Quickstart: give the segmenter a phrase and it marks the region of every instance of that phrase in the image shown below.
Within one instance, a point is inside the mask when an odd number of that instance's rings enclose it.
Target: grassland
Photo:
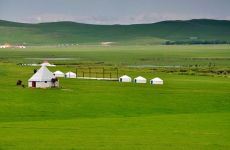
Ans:
[[[206,66],[210,63],[216,63],[216,66],[228,66],[228,60],[226,60],[230,57],[229,50],[229,44],[225,45],[209,45],[179,46],[111,46],[107,47],[99,46],[90,46],[84,45],[64,47],[57,47],[53,46],[43,47],[29,47],[26,49],[1,49],[1,59],[5,62],[11,63],[26,62],[32,62],[37,60],[33,58],[40,58],[44,60],[43,58],[73,58],[78,60],[70,61],[64,61],[52,60],[52,62],[56,63],[63,63],[70,64],[75,62],[80,63],[91,63],[102,62],[116,66],[122,63],[129,65],[141,65],[172,66],[193,65],[197,64],[201,66]],[[198,60],[193,61],[192,58],[196,58]]]
[[[20,44],[27,43],[27,45],[41,45],[76,44],[96,44],[98,45],[102,42],[114,42],[118,45],[160,45],[167,40],[174,41],[185,41],[190,40],[190,37],[197,37],[198,40],[205,41],[205,40],[212,41],[218,40],[223,41],[230,41],[230,21],[211,20],[203,19],[198,20],[178,21],[166,21],[150,24],[124,25],[97,25],[83,24],[71,22],[58,22],[52,23],[30,24],[17,23],[4,21],[0,20],[0,34],[1,32],[0,40],[2,43],[7,42],[13,44]]]
[[[159,149],[208,149],[229,149],[230,131],[230,83],[228,74],[215,76],[182,75],[172,72],[162,72],[161,69],[169,70],[173,68],[161,68],[154,70],[156,68],[130,68],[129,65],[152,65],[156,66],[193,65],[197,64],[207,69],[209,63],[215,63],[215,69],[222,68],[229,69],[229,63],[230,47],[226,45],[190,46],[113,46],[109,47],[81,46],[75,47],[28,47],[24,49],[0,49],[0,56],[0,132],[0,150],[27,149],[65,149],[69,150],[86,149]],[[110,69],[111,68],[119,68],[119,75],[126,74],[133,78],[141,75],[149,80],[157,76],[164,80],[164,85],[159,85],[124,83],[105,81],[74,79],[60,78],[60,88],[44,89],[23,88],[16,85],[16,81],[20,79],[25,85],[33,73],[35,67],[29,66],[15,65],[18,63],[41,62],[46,58],[76,58],[76,60],[49,60],[59,65],[55,67],[49,67],[50,71],[59,70],[65,72],[74,71],[78,68],[83,68],[93,67]],[[194,61],[188,58],[203,58]],[[41,58],[38,61],[32,58]],[[182,69],[191,69],[186,67]],[[144,62],[141,58],[145,58]]]

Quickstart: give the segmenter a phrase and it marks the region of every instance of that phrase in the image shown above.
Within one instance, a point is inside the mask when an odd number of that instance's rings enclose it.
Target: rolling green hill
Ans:
[[[175,41],[185,41],[190,40],[190,37],[196,37],[200,40],[213,40],[230,41],[230,21],[211,20],[203,19],[198,20],[180,21],[166,21],[150,24],[121,25],[94,25],[69,22],[39,23],[41,24],[28,24],[11,22],[0,20],[0,34],[1,32],[0,41],[1,44],[7,42],[13,44],[20,44],[25,42],[28,45],[67,44],[98,44],[102,42],[115,42],[118,44],[161,44],[168,40]]]

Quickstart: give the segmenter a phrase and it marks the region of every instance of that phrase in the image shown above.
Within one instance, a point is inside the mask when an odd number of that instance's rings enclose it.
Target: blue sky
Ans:
[[[132,24],[153,23],[161,21],[170,20],[179,20],[202,19],[200,18],[223,20],[230,20],[230,0],[0,0],[0,19],[5,20],[17,22],[30,23],[50,22],[61,21],[70,21],[82,23],[95,24]]]

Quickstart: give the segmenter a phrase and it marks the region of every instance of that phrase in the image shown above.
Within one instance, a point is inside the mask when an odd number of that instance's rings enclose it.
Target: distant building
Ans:
[[[14,46],[14,48],[27,48],[24,46]]]
[[[11,47],[9,43],[4,43],[4,47],[6,48],[10,48]]]
[[[146,83],[147,80],[143,77],[141,76],[139,76],[134,79],[134,83]]]
[[[64,77],[64,73],[58,70],[55,72],[53,72],[53,75],[56,77]]]
[[[71,72],[67,72],[64,76],[66,78],[76,78],[76,74],[70,71]]]
[[[27,48],[25,46],[17,45],[18,46],[11,45],[8,43],[4,43],[4,45],[1,45],[0,48]]]
[[[155,78],[154,78],[150,80],[150,84],[163,84],[163,80],[157,77]]]
[[[131,82],[132,79],[128,76],[126,75],[124,75],[119,78],[119,82]]]
[[[199,38],[196,37],[190,37],[191,40],[195,40]]]
[[[40,65],[43,66],[51,66],[56,67],[56,65],[52,64],[50,64],[47,60],[43,60],[45,61]]]

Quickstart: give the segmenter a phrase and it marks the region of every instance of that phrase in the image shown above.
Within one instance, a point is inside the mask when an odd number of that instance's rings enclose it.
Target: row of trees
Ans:
[[[230,44],[230,42],[228,41],[221,41],[217,40],[213,41],[199,41],[193,40],[191,41],[167,41],[166,40],[165,45],[185,45],[200,44]]]

